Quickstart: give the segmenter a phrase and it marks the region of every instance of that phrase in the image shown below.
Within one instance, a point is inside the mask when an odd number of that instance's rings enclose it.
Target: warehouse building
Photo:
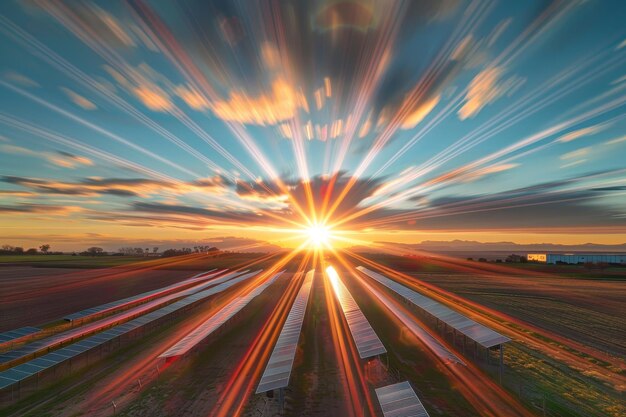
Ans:
[[[547,253],[529,253],[527,256],[528,261],[543,262],[550,264],[564,263],[567,264],[578,264],[591,263],[598,264],[602,263],[609,264],[617,264],[626,265],[626,254],[583,253],[581,254],[575,254],[571,253],[567,254]]]

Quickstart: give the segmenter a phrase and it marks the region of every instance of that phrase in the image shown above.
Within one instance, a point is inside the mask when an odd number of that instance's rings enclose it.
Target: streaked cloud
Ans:
[[[614,145],[626,142],[626,135],[613,139],[609,140],[604,143],[607,145]]]
[[[183,85],[175,87],[175,93],[191,108],[195,110],[200,111],[205,110],[210,108],[209,102],[201,93],[190,86],[181,86]]]
[[[576,166],[583,164],[587,162],[587,159],[583,159],[585,158],[581,159],[580,159],[563,164],[559,167],[562,169],[570,168]]]
[[[517,77],[513,77],[503,80],[505,70],[501,67],[488,67],[475,76],[469,85],[464,104],[458,112],[459,118],[463,120],[474,117],[479,111],[492,102],[506,94],[511,94],[524,83],[524,79]]]
[[[169,80],[145,63],[136,66],[124,65],[121,68],[115,69],[108,65],[104,66],[105,71],[117,82],[120,88],[140,101],[144,106],[153,111],[164,112],[172,110],[175,107],[170,95],[167,90],[171,90],[174,95],[173,86]]]
[[[13,71],[6,71],[4,74],[4,78],[9,81],[24,87],[38,87],[41,85],[32,79],[23,74]]]
[[[565,160],[567,160],[579,158],[586,156],[590,153],[591,149],[591,147],[584,147],[586,148],[581,148],[564,154],[560,156],[560,159]]]
[[[566,143],[588,136],[593,135],[602,131],[606,129],[609,126],[606,124],[598,124],[576,130],[573,131],[559,137],[556,141]]]
[[[402,124],[402,129],[412,129],[419,123],[433,110],[440,100],[440,96],[437,95],[430,98],[426,101],[420,105],[415,108],[404,120]]]
[[[79,206],[59,205],[39,204],[24,203],[17,205],[0,205],[0,214],[8,213],[11,214],[33,214],[58,215],[63,216],[75,213],[81,212],[85,209]]]
[[[139,178],[100,178],[96,177],[86,178],[77,182],[62,181],[34,178],[11,176],[3,176],[0,181],[14,185],[18,185],[43,194],[73,195],[94,197],[92,196],[110,195],[120,197],[146,197],[163,193],[170,193],[174,195],[183,195],[196,192],[210,193],[219,193],[223,191],[227,183],[222,177],[207,178],[186,182],[170,182]]]
[[[132,91],[141,102],[148,108],[155,111],[164,111],[171,110],[173,107],[170,97],[166,92],[155,84],[151,83],[147,83],[145,84],[134,87]]]
[[[51,152],[39,152],[15,145],[5,144],[0,145],[0,150],[7,153],[22,155],[46,160],[54,165],[66,168],[75,168],[79,166],[90,166],[95,165],[91,159],[84,156],[77,155],[63,151]]]
[[[86,110],[94,110],[98,107],[92,102],[86,98],[73,91],[68,88],[62,87],[61,89],[70,99],[73,103]]]
[[[216,116],[224,120],[248,124],[267,125],[274,125],[280,122],[291,119],[295,116],[299,108],[304,108],[304,97],[291,85],[282,79],[278,79],[273,82],[269,91],[256,96],[252,96],[243,91],[233,91],[226,100],[215,102],[211,104],[211,108]]]

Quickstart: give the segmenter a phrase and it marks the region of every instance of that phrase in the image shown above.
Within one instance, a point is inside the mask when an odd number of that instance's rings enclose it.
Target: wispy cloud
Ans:
[[[560,159],[565,160],[567,160],[579,158],[583,157],[589,154],[591,150],[591,147],[584,147],[586,148],[582,148],[569,152],[568,152],[560,156]]]
[[[143,63],[135,67],[129,65],[125,65],[121,68],[115,69],[107,65],[103,67],[118,84],[120,88],[136,98],[145,106],[149,109],[154,111],[163,112],[172,110],[175,106],[170,95],[166,90],[173,89],[172,84],[163,76],[146,64]]]
[[[504,69],[500,67],[488,67],[475,76],[469,85],[464,104],[458,112],[459,118],[463,120],[473,117],[477,114],[486,106],[506,94],[511,94],[524,83],[524,79],[517,77],[513,77],[503,80],[504,74]]]
[[[35,214],[58,215],[63,216],[83,211],[84,209],[78,206],[39,204],[23,203],[22,204],[9,206],[5,205],[0,205],[0,214],[4,213],[21,214]]]
[[[233,91],[226,100],[220,101],[213,103],[211,107],[216,116],[224,120],[250,124],[265,125],[274,125],[278,123],[293,118],[295,116],[298,109],[306,107],[304,103],[304,98],[292,85],[281,79],[278,79],[273,82],[270,90],[257,96],[252,96],[242,91]]]
[[[174,90],[177,95],[191,108],[198,111],[209,109],[210,107],[209,101],[198,91],[191,86],[177,86]]]
[[[604,124],[599,124],[575,130],[559,137],[556,141],[566,143],[588,136],[593,135],[602,131],[606,129],[610,125],[602,123]]]
[[[32,79],[23,74],[13,71],[8,71],[4,73],[4,78],[9,81],[16,84],[20,85],[24,87],[38,87],[41,85]]]
[[[223,178],[219,177],[201,179],[187,182],[171,182],[139,178],[99,178],[95,177],[87,178],[77,182],[73,182],[13,176],[3,176],[0,181],[11,184],[25,187],[43,194],[75,195],[84,196],[112,195],[120,197],[149,196],[164,193],[170,193],[174,195],[182,195],[197,192],[206,192],[221,193],[227,183]]]
[[[39,152],[31,150],[30,149],[14,145],[6,144],[0,145],[0,150],[7,153],[22,155],[36,158],[43,159],[57,166],[72,169],[82,165],[85,166],[90,166],[94,165],[92,160],[84,156],[77,155],[62,151],[52,152]]]
[[[613,139],[609,140],[604,143],[607,145],[614,145],[626,142],[626,135]]]
[[[98,107],[92,102],[86,98],[73,91],[68,88],[62,87],[61,89],[70,99],[73,103],[86,110],[94,110]]]

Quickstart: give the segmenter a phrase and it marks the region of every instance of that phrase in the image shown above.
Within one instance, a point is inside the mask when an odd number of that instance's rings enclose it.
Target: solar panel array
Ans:
[[[357,269],[403,297],[430,314],[484,347],[488,348],[502,344],[510,341],[511,339],[481,324],[476,322],[440,303],[430,298],[416,292],[380,274],[359,266]]]
[[[34,327],[28,326],[0,333],[0,344],[2,344],[17,340],[26,336],[32,335],[41,331],[41,329]]]
[[[125,323],[72,344],[10,369],[0,372],[0,390],[10,387],[41,372],[54,367],[83,353],[125,334],[162,318],[178,310],[182,309],[208,297],[223,291],[261,272],[261,270],[242,275],[241,276],[203,291],[199,292],[159,309]]]
[[[184,355],[199,343],[219,328],[247,305],[253,299],[262,292],[278,278],[284,271],[281,271],[246,295],[238,297],[197,327],[164,353],[159,356],[161,358],[170,358]]]
[[[12,362],[18,361],[42,351],[48,351],[60,345],[71,341],[78,338],[83,337],[127,320],[138,316],[178,298],[184,297],[203,290],[209,287],[217,285],[241,274],[247,271],[242,271],[232,272],[215,279],[178,292],[172,293],[159,298],[154,299],[124,312],[108,317],[79,328],[71,329],[61,333],[36,341],[6,352],[0,355],[0,364],[6,364]]]
[[[169,286],[146,292],[133,296],[111,302],[94,307],[86,309],[68,315],[62,318],[67,321],[73,321],[87,318],[91,316],[103,314],[114,309],[135,303],[143,299],[148,300],[162,294],[188,284],[210,278],[210,277],[218,274],[219,272],[211,274],[215,269],[198,274],[186,280],[173,284]]]
[[[326,270],[338,299],[352,336],[355,343],[361,359],[364,359],[386,353],[386,349],[378,337],[352,296],[335,271],[332,267]]]
[[[303,283],[292,306],[289,314],[284,324],[274,349],[259,383],[256,393],[261,393],[281,388],[287,387],[288,385],[303,322],[314,276],[315,270],[310,270],[306,275]]]
[[[377,396],[383,412],[383,417],[430,417],[408,381],[398,383],[375,389]]]

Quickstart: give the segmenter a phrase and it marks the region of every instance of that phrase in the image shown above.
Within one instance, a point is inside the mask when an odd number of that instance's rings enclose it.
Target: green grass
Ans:
[[[154,268],[161,269],[188,270],[200,270],[209,268],[230,268],[254,261],[266,255],[265,254],[247,253],[226,253],[215,257],[198,255],[190,257],[172,257],[166,258],[135,256],[115,256],[49,255],[0,255],[0,266],[5,265],[62,268],[107,268],[141,263]],[[277,258],[273,258],[258,263],[253,267],[266,268],[275,262]]]
[[[5,264],[13,264],[21,266],[57,267],[62,268],[96,268],[111,267],[152,260],[155,258],[144,257],[124,256],[100,256],[46,255],[4,255],[0,257],[0,265]]]

